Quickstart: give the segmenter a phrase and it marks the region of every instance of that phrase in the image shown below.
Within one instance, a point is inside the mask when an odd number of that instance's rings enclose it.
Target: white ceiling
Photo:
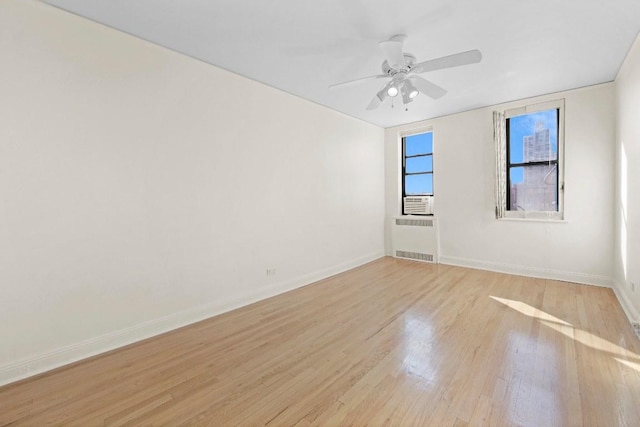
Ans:
[[[640,29],[640,0],[484,0],[408,0],[398,1],[366,0],[255,0],[250,2],[233,0],[44,0],[51,4],[190,56],[383,127],[393,126],[503,102],[614,80],[625,56]],[[382,80],[367,81],[357,85],[330,90],[331,84],[380,73],[383,59],[377,43],[395,34],[406,34],[405,51],[414,54],[420,61],[477,48],[484,54],[481,63],[421,75],[449,90],[444,97],[435,101],[421,94],[405,110],[399,97],[394,100],[394,109],[388,99],[375,111],[365,110],[371,99],[384,84]]]

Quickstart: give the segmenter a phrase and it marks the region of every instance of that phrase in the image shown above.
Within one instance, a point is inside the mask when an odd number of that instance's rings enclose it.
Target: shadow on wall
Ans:
[[[628,233],[627,224],[628,196],[628,179],[627,166],[628,162],[624,142],[621,142],[621,156],[619,168],[620,178],[620,242],[620,250],[624,284],[628,283],[628,248],[627,237]]]

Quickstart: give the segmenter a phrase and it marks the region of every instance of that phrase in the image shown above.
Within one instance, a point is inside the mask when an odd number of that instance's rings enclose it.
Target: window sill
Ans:
[[[554,218],[532,217],[521,218],[515,217],[505,217],[496,219],[499,221],[503,221],[526,222],[534,222],[555,223],[568,223],[567,219]]]

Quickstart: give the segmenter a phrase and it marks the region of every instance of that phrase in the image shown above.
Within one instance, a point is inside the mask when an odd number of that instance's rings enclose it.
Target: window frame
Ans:
[[[506,204],[503,219],[559,220],[564,221],[564,192],[565,188],[564,177],[564,145],[565,122],[564,118],[565,110],[565,104],[564,99],[550,101],[532,104],[516,108],[505,110],[505,126],[506,132],[505,151],[505,178],[501,185],[505,186],[506,191],[504,203]],[[510,149],[509,120],[513,117],[525,115],[541,111],[551,110],[554,109],[557,111],[557,122],[558,130],[557,139],[556,180],[556,185],[557,211],[536,211],[532,210],[524,211],[510,210],[510,186],[511,182],[510,169],[516,165],[529,165],[533,166],[537,164],[545,165],[552,163],[548,161],[532,162],[517,164],[519,163],[512,164],[510,157]]]
[[[432,192],[427,194],[411,195],[410,196],[422,197],[423,196],[434,196],[435,190],[434,157],[434,145],[435,145],[433,128],[428,127],[426,128],[414,129],[400,133],[400,186],[400,209],[401,215],[404,215],[404,198],[408,197],[406,193],[405,180],[406,176],[426,174],[430,174],[432,178]],[[416,155],[406,156],[406,138],[427,133],[431,133],[432,144],[430,153]],[[407,158],[413,158],[426,157],[431,156],[431,170],[427,172],[407,173],[406,170],[406,162]],[[434,214],[413,214],[411,215],[432,216]]]

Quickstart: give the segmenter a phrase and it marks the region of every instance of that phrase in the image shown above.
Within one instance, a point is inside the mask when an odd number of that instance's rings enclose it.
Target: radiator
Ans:
[[[438,237],[437,220],[433,217],[424,217],[405,216],[392,218],[391,231],[393,253],[394,257],[402,258],[434,263],[438,263]]]

